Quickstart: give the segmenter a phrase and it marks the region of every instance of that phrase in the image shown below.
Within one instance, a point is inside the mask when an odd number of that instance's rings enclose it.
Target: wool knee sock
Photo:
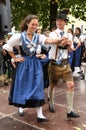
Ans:
[[[67,91],[67,113],[70,113],[73,109],[73,104],[74,96],[74,92],[71,92]]]

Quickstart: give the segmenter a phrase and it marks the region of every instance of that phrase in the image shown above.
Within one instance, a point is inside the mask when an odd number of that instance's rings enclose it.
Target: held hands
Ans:
[[[69,47],[72,43],[68,38],[64,37],[62,37],[59,43],[60,46],[64,46],[69,45]]]

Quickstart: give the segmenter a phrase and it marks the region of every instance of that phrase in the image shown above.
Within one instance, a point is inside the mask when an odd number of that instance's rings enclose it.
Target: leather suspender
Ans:
[[[56,61],[58,49],[58,45],[56,45],[56,49],[55,58]],[[57,35],[56,31],[54,31],[56,34],[58,37],[58,33]]]

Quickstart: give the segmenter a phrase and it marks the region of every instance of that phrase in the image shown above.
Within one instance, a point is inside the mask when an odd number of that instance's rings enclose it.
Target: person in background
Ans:
[[[49,58],[49,52],[51,47],[49,46],[51,45],[46,44],[45,46],[48,51],[46,55],[47,59],[47,61],[46,59],[44,63],[43,61],[43,66],[44,80],[44,88],[47,88],[48,90],[49,84],[49,79],[48,72]],[[46,28],[43,32],[44,35],[48,37],[49,37],[49,34],[51,31],[47,29]]]
[[[4,58],[3,55],[3,51],[2,47],[4,40],[2,40],[4,39],[0,40],[0,75],[4,74],[3,73],[3,62]]]
[[[83,53],[82,61],[81,64],[83,68],[84,80],[86,80],[86,37],[85,35],[85,39],[84,43],[85,49]]]
[[[39,35],[36,33],[35,32],[38,26],[38,17],[35,15],[29,15],[27,16],[26,16],[20,25],[20,32],[13,35],[7,42],[3,47],[3,49],[7,50],[10,55],[13,59],[16,64],[16,72],[14,77],[9,95],[9,105],[13,105],[17,107],[26,108],[32,108],[37,107],[37,122],[45,122],[49,121],[44,115],[42,109],[42,107],[45,103],[44,87],[43,74],[43,70],[41,60],[46,58],[46,55],[42,53],[41,54],[41,49],[42,43],[51,44],[51,43],[58,44],[61,40],[64,46],[66,43],[66,38],[55,38],[53,39],[45,36],[41,34]],[[16,56],[13,52],[13,48],[16,46],[20,46],[21,52],[22,57],[16,57]]]
[[[7,74],[8,79],[11,79],[12,77],[12,70],[13,68],[11,62],[11,58],[7,51],[5,50],[3,50],[3,55],[4,59],[3,64],[4,62],[3,69],[4,74]],[[12,32],[9,32],[6,37],[5,40],[4,44],[6,44],[6,42],[10,39],[13,34]]]
[[[75,48],[74,51],[70,52],[69,53],[69,59],[68,59],[73,73],[74,69],[74,54],[75,52],[81,45],[80,41],[77,41],[77,45],[74,47],[74,36],[73,29],[69,28],[68,30],[69,31],[67,32],[72,34],[72,41],[73,39],[72,47]]]
[[[74,36],[74,34],[73,29],[71,28],[69,28],[67,32],[72,34],[72,40]]]
[[[73,51],[71,52],[69,52],[69,58],[68,59],[72,70],[73,57]],[[72,41],[74,37],[73,29],[71,28],[69,28],[67,32],[67,33],[71,33],[72,35]],[[72,45],[74,48],[73,44]]]
[[[56,30],[57,29],[56,25],[56,21],[53,21],[51,25],[51,32]]]
[[[42,32],[41,28],[37,28],[35,32],[38,34],[41,34]]]
[[[47,30],[44,31],[43,34],[48,37],[49,37],[49,35],[51,31],[47,29]]]
[[[47,51],[46,53],[46,57],[45,60],[42,60],[43,69],[43,73],[44,85],[44,89],[48,87],[49,85],[48,72],[48,68],[47,70],[49,61],[48,55],[49,49],[48,50],[49,46],[48,44],[44,45],[46,44],[42,44],[42,51],[44,47]],[[49,37],[49,35],[50,31],[48,29],[44,29],[43,34],[40,28],[36,28],[38,29],[35,31],[38,35],[42,34],[48,37]]]
[[[66,97],[67,95],[67,118],[76,118],[80,117],[78,113],[75,112],[73,108],[74,94],[74,83],[72,73],[72,71],[68,62],[68,52],[70,51],[74,51],[74,48],[72,46],[72,35],[70,33],[66,33],[64,29],[65,25],[66,25],[68,20],[67,16],[65,12],[60,12],[57,17],[56,19],[56,23],[57,29],[54,31],[50,33],[49,37],[53,38],[57,38],[66,37],[67,39],[66,44],[65,46],[61,45],[62,43],[62,42],[59,44],[58,45],[54,44],[51,45],[51,48],[49,52],[49,57],[50,61],[48,70],[49,74],[49,85],[50,83],[49,90],[49,111],[51,112],[55,112],[54,97],[55,94],[54,89],[56,85],[57,87],[57,84],[60,78],[64,81],[65,81],[65,82],[67,86]]]
[[[80,73],[83,79],[84,78],[82,72],[81,67],[81,63],[84,50],[85,47],[84,46],[85,37],[81,34],[81,30],[78,26],[75,30],[74,39],[74,47],[75,49],[78,43],[78,46],[76,50],[77,51],[74,51],[73,65],[74,69],[73,75],[75,75],[79,76]],[[79,45],[79,43],[80,43],[80,44]]]

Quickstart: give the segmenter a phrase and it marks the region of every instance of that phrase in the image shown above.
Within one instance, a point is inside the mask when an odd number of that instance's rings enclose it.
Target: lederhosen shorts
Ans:
[[[72,71],[69,64],[67,64],[63,66],[57,65],[53,63],[50,62],[48,68],[49,80],[49,84],[52,85],[56,85],[57,84],[59,79],[62,78],[64,82],[65,81],[73,81],[73,78]]]

